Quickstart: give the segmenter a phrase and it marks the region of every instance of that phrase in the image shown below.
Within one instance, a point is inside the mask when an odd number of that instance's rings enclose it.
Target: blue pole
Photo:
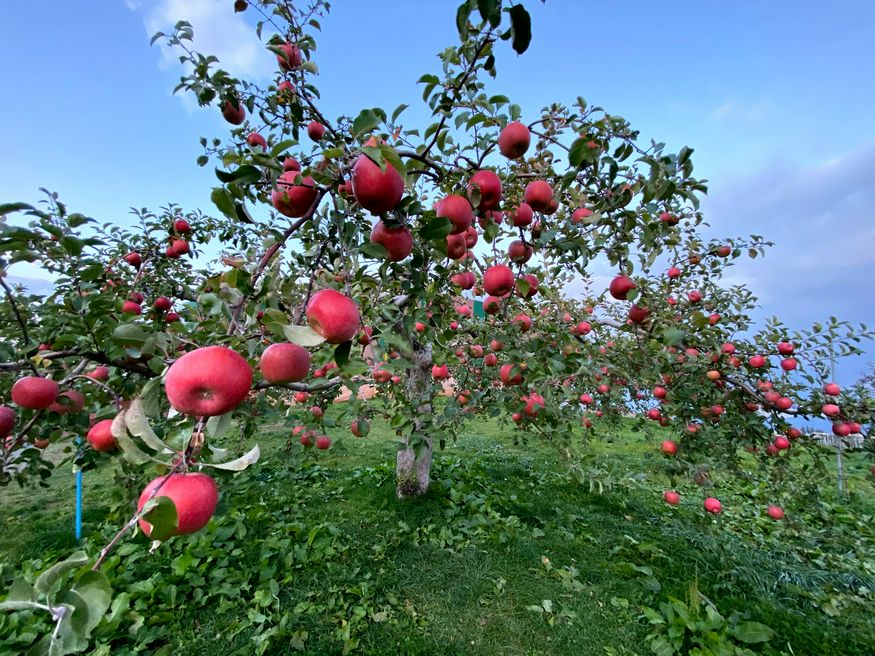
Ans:
[[[76,495],[75,518],[75,537],[78,542],[81,538],[82,504],[82,480],[83,473],[80,468],[76,473]],[[76,441],[81,443],[81,438]]]
[[[80,469],[76,474],[76,501],[75,524],[75,536],[77,541],[81,539],[82,507],[82,472]]]

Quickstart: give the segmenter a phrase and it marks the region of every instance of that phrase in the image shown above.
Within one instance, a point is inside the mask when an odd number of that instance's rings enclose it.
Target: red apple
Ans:
[[[649,309],[640,307],[637,305],[633,304],[628,313],[629,318],[632,322],[636,324],[640,324],[644,322],[648,317],[650,313]]]
[[[782,508],[778,506],[770,504],[767,509],[767,515],[771,518],[775,520],[779,520],[783,519],[785,514]]]
[[[140,254],[136,252],[127,253],[123,258],[126,263],[130,264],[133,268],[138,269],[142,266],[142,258]]]
[[[468,197],[473,205],[480,211],[487,211],[495,209],[502,199],[502,184],[500,179],[497,174],[490,170],[483,169],[476,172],[471,178],[467,186]],[[479,204],[475,202],[479,195]]]
[[[4,438],[12,432],[17,416],[15,410],[7,406],[0,406],[0,438]]]
[[[782,355],[793,355],[795,348],[793,344],[788,342],[780,342],[777,346],[778,351]]]
[[[114,451],[118,446],[116,441],[111,432],[111,428],[113,421],[112,419],[105,419],[94,424],[87,433],[86,438],[92,448],[99,452],[107,452]]]
[[[154,498],[165,497],[171,500],[175,506],[177,519],[176,528],[172,531],[172,535],[185,535],[193,533],[203,528],[213,516],[218,502],[218,489],[214,480],[204,473],[175,473],[168,476],[161,476],[151,481],[143,490],[138,501],[138,511],[141,511],[152,496],[155,489],[161,487]],[[152,526],[144,519],[139,519],[139,527],[148,538],[152,533]]]
[[[127,300],[122,305],[121,313],[140,315],[142,311],[140,304],[133,301]]]
[[[262,148],[263,150],[267,150],[267,142],[264,136],[256,132],[253,132],[248,135],[246,140],[248,145],[253,148],[258,147]]]
[[[525,202],[535,211],[542,211],[548,208],[553,197],[553,190],[550,184],[542,180],[537,180],[529,183],[526,188],[524,194]]]
[[[222,107],[222,114],[226,121],[234,125],[239,125],[244,122],[246,113],[243,104],[236,100],[226,100]]]
[[[577,224],[582,222],[589,217],[593,215],[593,213],[590,209],[583,207],[576,209],[572,212],[571,219],[572,223]]]
[[[317,198],[318,193],[314,179],[309,176],[303,178],[300,184],[295,184],[295,180],[300,173],[296,171],[286,171],[278,177],[276,187],[271,194],[271,202],[275,209],[282,214],[291,218],[300,218],[306,214]]]
[[[707,497],[704,502],[704,509],[708,512],[714,514],[719,514],[722,510],[722,506],[721,502],[717,499],[712,497]]]
[[[448,367],[446,364],[439,365],[435,364],[432,368],[432,377],[436,380],[444,380],[449,379],[450,375]]]
[[[437,217],[444,217],[450,220],[452,225],[451,235],[463,233],[473,224],[474,217],[471,205],[467,199],[459,195],[451,194],[441,199],[436,205],[435,209]]]
[[[681,500],[680,494],[677,492],[672,490],[664,491],[664,499],[668,504],[673,505],[679,505]]]
[[[676,225],[679,221],[679,217],[669,212],[662,212],[659,216],[659,221],[663,223],[671,226]]]
[[[501,297],[509,293],[513,290],[515,282],[513,271],[508,266],[499,264],[488,267],[483,275],[483,287],[487,294]]]
[[[351,299],[332,289],[323,289],[315,294],[308,303],[306,309],[306,317],[311,328],[326,339],[329,344],[340,344],[350,340],[358,333],[360,322],[360,316],[357,304]]]
[[[283,171],[285,172],[296,171],[300,172],[302,170],[299,162],[295,158],[291,156],[286,156],[283,161]]]
[[[508,220],[516,227],[524,227],[530,225],[532,222],[534,215],[532,208],[526,203],[522,203],[514,209],[507,211]]]
[[[537,277],[533,274],[526,274],[522,276],[522,279],[528,283],[528,289],[523,296],[526,298],[531,298],[538,293],[539,282]],[[518,291],[519,289],[518,285],[517,287]]]
[[[777,436],[774,440],[773,445],[779,450],[786,450],[790,448],[790,442],[788,438],[783,436]]]
[[[506,364],[501,366],[499,376],[502,383],[507,386],[522,384],[523,379],[523,367],[518,364]]]
[[[85,398],[83,394],[76,390],[68,390],[58,395],[55,401],[49,406],[48,410],[59,414],[76,413],[81,411],[85,403]]]
[[[529,331],[533,324],[532,320],[527,314],[521,313],[512,318],[512,324],[513,324],[519,327],[521,333],[525,333]]]
[[[829,417],[839,416],[840,412],[840,409],[838,405],[832,404],[824,404],[821,409],[823,414]]]
[[[526,152],[530,146],[531,136],[529,128],[520,122],[516,121],[507,124],[500,133],[498,139],[498,147],[502,155],[510,159],[516,159],[522,157]]]
[[[496,355],[492,353],[484,355],[483,361],[484,366],[495,366],[499,363]]]
[[[268,382],[274,384],[284,384],[303,380],[309,372],[311,364],[311,358],[309,352],[299,345],[292,343],[279,343],[268,346],[262,354],[259,363],[259,368],[264,379]]]
[[[168,370],[165,379],[165,391],[172,407],[181,413],[199,417],[223,415],[240,405],[248,394],[252,385],[252,372],[247,361],[232,349],[222,346],[209,346],[196,349],[185,354],[173,363]]]
[[[487,296],[483,303],[484,313],[492,315],[493,314],[497,314],[501,309],[501,299],[495,296],[489,295],[491,296]]]
[[[533,253],[533,247],[520,240],[516,240],[512,242],[508,248],[508,256],[509,260],[517,264],[523,264],[529,261]]]
[[[786,358],[781,360],[780,367],[785,371],[791,371],[797,369],[797,361],[793,358]]]
[[[698,290],[694,290],[687,293],[687,297],[690,303],[699,303],[702,299],[702,294]]]
[[[751,367],[756,368],[761,368],[766,365],[766,361],[764,357],[760,355],[754,355],[749,358],[748,362]]]
[[[154,308],[159,311],[165,312],[170,310],[172,306],[172,301],[166,297],[162,296],[156,298],[153,304]]]
[[[841,393],[841,389],[839,385],[833,382],[824,385],[823,389],[824,393],[830,396],[839,396]]]
[[[636,287],[635,283],[631,279],[622,274],[615,277],[611,282],[609,288],[609,292],[612,297],[618,300],[626,300],[628,293]]]
[[[286,43],[278,45],[281,52],[276,55],[278,64],[283,71],[291,71],[296,69],[301,66],[303,60],[300,50],[296,44]]]
[[[353,435],[357,437],[364,437],[368,435],[370,430],[370,424],[366,419],[362,418],[356,418],[351,424],[350,429]]]
[[[88,377],[98,381],[104,382],[109,379],[110,372],[108,367],[104,366],[98,366],[86,375]]]
[[[403,225],[390,227],[385,224],[382,220],[378,220],[373,227],[370,238],[370,242],[382,245],[388,252],[388,260],[395,262],[403,260],[411,253],[413,246],[413,240],[409,228]]]
[[[189,224],[186,220],[182,219],[177,219],[174,223],[174,230],[178,233],[182,234],[186,234],[190,232],[191,228]]]
[[[57,397],[59,391],[58,384],[54,381],[38,376],[27,376],[16,381],[12,387],[10,393],[12,402],[16,405],[23,408],[37,410],[45,409],[52,405]]]

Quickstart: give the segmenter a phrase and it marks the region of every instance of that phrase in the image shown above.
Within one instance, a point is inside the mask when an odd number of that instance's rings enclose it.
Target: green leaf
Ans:
[[[114,330],[112,336],[113,341],[122,346],[141,346],[145,343],[148,336],[145,330],[140,326],[136,324],[126,323],[118,325]]]
[[[525,8],[520,3],[512,6],[509,10],[511,18],[512,42],[512,47],[518,54],[522,54],[528,49],[531,39],[531,17]]]
[[[388,258],[388,251],[383,245],[371,242],[364,242],[358,249],[361,254],[372,259],[384,260]]]
[[[233,219],[237,218],[234,200],[230,195],[227,190],[222,187],[213,188],[211,195],[211,200],[218,209],[226,216]]]
[[[477,4],[479,12],[483,20],[489,23],[493,28],[497,28],[501,22],[501,2],[498,0],[478,0]]]
[[[406,104],[400,104],[394,111],[391,117],[391,121],[394,123],[403,111],[410,106]]]
[[[68,558],[54,565],[40,575],[34,584],[35,590],[46,596],[55,584],[67,571],[80,567],[88,562],[88,557],[84,551],[77,551]]]
[[[131,403],[129,407],[124,413],[124,420],[128,431],[134,436],[139,438],[150,448],[159,453],[172,453],[173,451],[162,441],[157,436],[154,432],[150,424],[146,415],[144,403],[142,397],[137,397]],[[155,381],[160,380],[156,378]]]
[[[150,536],[152,540],[162,541],[174,535],[178,525],[178,517],[174,502],[169,497],[161,496],[159,491],[158,496],[147,502],[144,508],[149,510],[141,517],[147,522],[152,525]]]
[[[470,14],[474,8],[477,0],[465,0],[458,8],[456,16],[456,25],[461,40],[464,41],[468,39],[468,22]]]
[[[749,621],[743,622],[731,629],[731,633],[738,639],[748,644],[766,642],[773,637],[774,631],[769,627],[763,624],[756,622]]]
[[[347,362],[349,358],[351,347],[351,340],[338,345],[335,350],[334,355],[335,362],[339,367],[343,367]]]
[[[379,125],[380,120],[376,113],[371,109],[363,109],[354,120],[352,130],[353,136],[358,136],[366,132],[369,132],[375,129]]]
[[[222,415],[210,417],[205,426],[207,435],[211,438],[219,438],[223,436],[234,426],[231,411]]]
[[[119,412],[113,420],[111,427],[111,432],[113,437],[116,441],[125,459],[135,465],[141,465],[153,460],[150,456],[141,450],[136,445],[130,437],[127,430],[125,422],[125,413]]]
[[[260,449],[257,444],[248,452],[239,458],[225,463],[201,463],[202,465],[228,471],[243,471],[251,465],[257,462],[260,457]]]
[[[252,165],[243,165],[234,171],[230,172],[223,171],[217,168],[215,171],[217,178],[224,183],[238,182],[244,184],[253,184],[259,182],[262,177],[261,171],[256,167]]]
[[[422,239],[429,241],[433,241],[438,239],[442,239],[449,235],[452,229],[452,223],[447,217],[438,217],[429,221],[419,229],[419,233]]]
[[[111,588],[107,577],[102,571],[87,571],[77,580],[74,589],[82,599],[88,610],[88,617],[84,624],[86,638],[100,621],[111,603]]]
[[[288,340],[303,347],[314,347],[323,343],[326,339],[307,326],[287,325],[282,327],[283,333]]]

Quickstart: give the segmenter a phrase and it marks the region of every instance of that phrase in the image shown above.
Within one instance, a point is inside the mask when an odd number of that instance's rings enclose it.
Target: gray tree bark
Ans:
[[[432,350],[430,345],[421,346],[414,339],[413,350],[413,366],[408,373],[407,388],[408,395],[416,411],[413,434],[422,440],[416,450],[407,438],[406,447],[398,451],[396,461],[396,494],[399,499],[421,496],[427,492],[430,484],[430,470],[432,459],[432,439],[428,432],[430,421],[426,421],[422,417],[430,417],[432,412],[432,383],[431,378]]]

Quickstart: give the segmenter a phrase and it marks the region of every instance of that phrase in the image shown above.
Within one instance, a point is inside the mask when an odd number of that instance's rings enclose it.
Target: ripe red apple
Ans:
[[[499,204],[502,198],[502,184],[500,179],[497,174],[490,170],[484,169],[476,172],[470,179],[467,186],[468,197],[473,205],[480,211],[487,211],[495,209]],[[479,197],[479,204],[474,201]]]
[[[494,223],[496,226],[501,225],[503,218],[503,211],[490,210],[482,213],[478,218],[478,222],[482,229],[486,229],[490,225]]]
[[[497,356],[493,353],[488,353],[483,357],[484,363],[483,361],[484,366],[497,366],[498,362]]]
[[[849,429],[851,434],[861,433],[862,429],[862,425],[857,422],[848,422]]]
[[[777,346],[778,351],[782,355],[792,355],[795,349],[794,344],[787,342],[780,342]]]
[[[252,385],[252,372],[247,361],[232,349],[222,346],[209,346],[196,349],[185,354],[173,363],[168,370],[165,379],[165,389],[170,405],[180,413],[201,417],[222,415],[232,410],[242,403],[248,394]]]
[[[432,377],[436,380],[444,380],[450,378],[450,373],[447,365],[445,364],[439,365],[435,364],[432,368]]]
[[[262,148],[263,150],[267,150],[267,142],[264,136],[263,136],[257,132],[253,132],[248,135],[246,140],[248,145],[253,148],[258,147]]]
[[[262,354],[259,363],[259,368],[264,379],[268,382],[274,384],[282,384],[301,381],[305,378],[309,372],[311,364],[311,358],[309,352],[299,345],[292,343],[278,343],[269,345]]]
[[[278,45],[281,52],[276,55],[278,63],[282,71],[291,71],[296,69],[301,66],[303,60],[300,50],[296,44],[286,43]]]
[[[530,225],[532,222],[534,215],[532,208],[526,203],[522,203],[514,209],[508,210],[507,213],[508,220],[516,227],[524,227]]]
[[[533,253],[533,247],[520,240],[515,240],[508,246],[508,256],[509,260],[517,264],[523,264],[529,261]]]
[[[783,519],[785,514],[782,508],[778,506],[770,504],[767,509],[767,515],[771,518],[775,520],[779,520]]]
[[[12,402],[16,405],[23,408],[37,410],[45,409],[52,405],[58,395],[59,390],[57,382],[38,376],[26,376],[16,381],[12,387],[10,393]]]
[[[597,392],[600,394],[608,394],[610,390],[610,386],[604,383],[601,383],[597,388]]]
[[[748,362],[751,367],[756,368],[761,368],[766,365],[766,361],[764,357],[760,355],[754,355],[749,358]]]
[[[277,185],[271,194],[271,202],[275,209],[282,214],[291,218],[299,218],[305,215],[312,206],[318,195],[315,180],[309,176],[303,178],[300,184],[295,184],[295,180],[300,173],[296,171],[286,171],[277,178]]]
[[[588,334],[592,329],[591,323],[584,321],[577,323],[577,331],[579,335],[583,336]]]
[[[520,122],[516,121],[507,124],[500,133],[498,139],[498,147],[502,155],[510,159],[516,159],[523,156],[530,146],[531,136],[529,128]]]
[[[7,406],[0,406],[0,438],[4,438],[12,432],[17,416],[15,410]]]
[[[615,277],[611,282],[609,288],[609,292],[612,297],[618,300],[626,300],[628,293],[636,287],[635,283],[631,279],[624,275],[620,274]]]
[[[671,280],[678,277],[683,273],[680,269],[676,267],[670,267],[667,271],[667,275]]]
[[[646,413],[647,418],[655,421],[659,421],[662,416],[661,411],[657,408],[650,408]]]
[[[85,403],[85,398],[83,394],[76,390],[68,390],[58,395],[53,403],[49,406],[48,410],[59,414],[76,413],[81,411]]]
[[[528,289],[523,296],[526,298],[531,298],[538,293],[539,283],[538,278],[533,274],[526,274],[521,277],[528,283]],[[516,289],[519,289],[518,285]]]
[[[322,141],[325,133],[325,126],[320,123],[316,121],[311,121],[307,127],[307,134],[310,139],[316,142]]]
[[[246,113],[243,104],[236,100],[226,100],[222,107],[222,114],[226,121],[234,125],[239,125],[244,122]]]
[[[788,438],[784,436],[777,436],[774,440],[773,445],[779,450],[786,450],[790,448],[790,442]]]
[[[664,491],[664,499],[668,504],[673,505],[679,505],[681,500],[680,494],[677,492],[672,490]]]
[[[501,299],[495,296],[489,295],[491,296],[487,296],[483,303],[484,313],[492,315],[493,314],[497,314],[501,309]]]
[[[636,324],[640,324],[644,322],[648,317],[650,313],[649,309],[641,307],[637,305],[633,304],[629,311],[628,315],[630,320]]]
[[[168,323],[172,323],[180,320],[180,315],[176,312],[168,312],[165,317],[165,319]]]
[[[113,421],[112,419],[105,419],[94,424],[87,433],[86,438],[90,445],[98,452],[107,452],[114,451],[118,446],[116,441],[111,432],[111,428]]]
[[[699,303],[702,299],[702,294],[698,290],[694,290],[687,293],[687,297],[690,303]]]
[[[441,199],[436,205],[435,209],[437,217],[444,217],[450,220],[452,225],[451,235],[463,233],[473,224],[474,217],[471,205],[467,199],[459,195],[451,194]]]
[[[726,245],[723,245],[718,247],[715,251],[716,255],[720,257],[725,257],[729,256],[732,250],[730,246]]]
[[[110,372],[108,367],[104,366],[98,366],[86,375],[88,377],[98,381],[105,382],[109,377]]]
[[[793,439],[797,439],[802,436],[802,432],[798,429],[794,427],[786,429],[786,434],[788,438]]]
[[[172,301],[166,297],[162,296],[156,298],[153,304],[154,308],[159,311],[165,312],[170,310],[172,306]]]
[[[370,425],[366,418],[358,418],[353,420],[350,427],[352,434],[357,437],[364,437],[368,435],[370,430]]]
[[[450,259],[459,260],[466,256],[467,250],[466,240],[464,232],[459,234],[451,234],[446,236],[447,248],[447,254]]]
[[[592,210],[584,207],[576,209],[572,212],[571,219],[572,223],[577,224],[582,222],[589,217],[593,215]]]
[[[791,371],[796,369],[798,362],[793,358],[786,358],[781,360],[780,367],[785,371]]]
[[[839,385],[833,382],[824,385],[823,389],[824,393],[830,396],[839,396],[841,393],[841,389]]]
[[[475,246],[478,240],[478,234],[475,227],[473,225],[468,227],[464,233],[466,248],[470,250]]]
[[[186,234],[190,232],[191,228],[189,224],[186,220],[182,219],[177,219],[174,223],[174,230],[178,233],[182,234]]]
[[[793,404],[793,400],[786,396],[782,396],[776,400],[774,404],[778,410],[787,410],[791,408]]]
[[[525,202],[535,211],[542,211],[548,208],[553,197],[553,190],[550,184],[542,180],[537,180],[529,183],[526,188],[524,194]]]
[[[311,328],[326,339],[329,344],[340,344],[350,340],[359,332],[360,316],[357,304],[351,299],[332,289],[323,289],[315,294],[308,303],[306,309],[306,317]]]
[[[490,349],[494,352],[498,352],[502,351],[504,347],[504,343],[501,341],[493,338],[490,342]]]
[[[510,293],[514,289],[515,281],[513,272],[508,266],[499,264],[488,267],[483,275],[483,287],[487,294],[500,297]]]
[[[382,245],[388,252],[388,260],[395,262],[403,260],[411,253],[413,246],[413,241],[411,233],[408,227],[403,225],[391,227],[387,226],[382,220],[378,220],[373,227],[370,238],[370,242]]]
[[[840,412],[840,409],[838,405],[832,404],[824,404],[821,409],[823,414],[829,417],[839,416]]]
[[[311,448],[313,445],[312,436],[310,432],[305,432],[300,435],[299,441],[301,445],[306,448]],[[302,426],[297,428],[303,428]]]
[[[218,502],[218,489],[214,480],[204,473],[175,473],[168,476],[160,476],[149,483],[142,492],[138,501],[138,511],[141,511],[148,501],[156,488],[161,487],[155,498],[166,497],[172,501],[176,510],[177,524],[171,535],[185,535],[193,533],[203,528],[213,516]],[[146,537],[151,537],[152,527],[145,519],[139,519],[139,525]]]
[[[142,258],[140,254],[136,252],[132,252],[127,254],[123,258],[123,260],[134,268],[139,269],[142,264]]]
[[[850,435],[851,431],[851,428],[849,424],[845,422],[837,422],[832,425],[832,430],[835,435],[842,437]]]
[[[659,216],[659,221],[663,223],[671,226],[676,225],[679,221],[679,217],[667,211],[663,212]]]
[[[499,372],[499,376],[502,383],[507,386],[522,384],[524,367],[519,364],[506,364],[501,366]]]
[[[654,397],[661,400],[667,398],[667,392],[666,387],[658,386],[653,389],[653,393]]]
[[[140,304],[130,300],[126,300],[122,305],[121,311],[126,314],[140,315],[142,311]]]
[[[722,506],[721,502],[717,498],[709,497],[704,500],[704,509],[708,512],[714,514],[719,514],[722,510]]]
[[[520,313],[512,319],[512,324],[518,327],[521,333],[525,333],[529,331],[533,324],[532,320],[529,316],[524,313]]]
[[[300,172],[301,168],[300,164],[295,158],[291,156],[286,156],[283,161],[283,171],[285,172],[296,171]]]

